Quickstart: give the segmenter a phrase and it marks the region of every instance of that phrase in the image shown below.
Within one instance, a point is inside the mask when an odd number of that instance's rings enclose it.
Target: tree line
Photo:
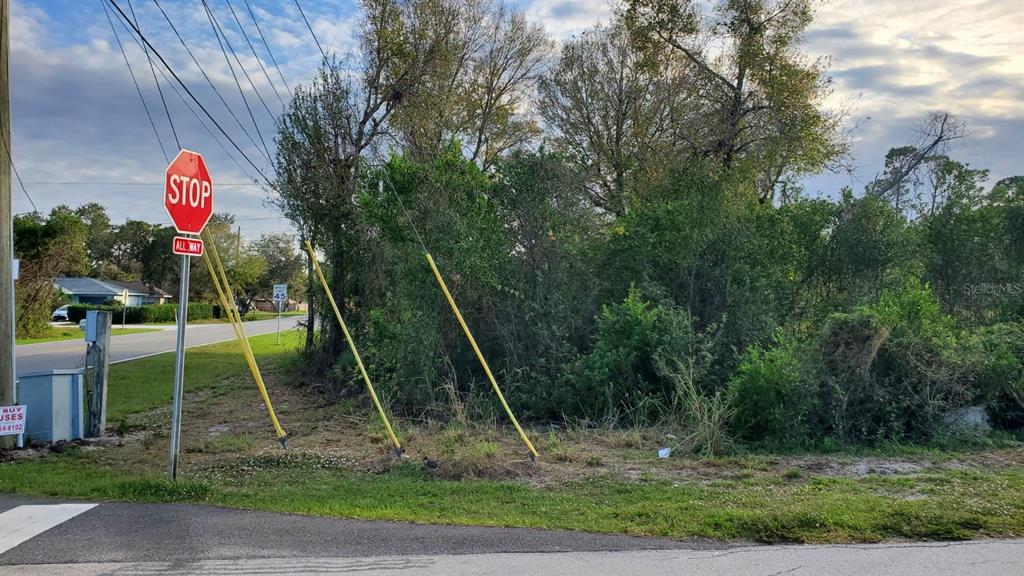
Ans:
[[[171,242],[177,231],[171,226],[130,219],[122,224],[113,224],[104,206],[97,203],[88,203],[75,208],[59,205],[45,215],[37,212],[14,217],[15,253],[21,260],[21,273],[16,285],[18,336],[31,336],[45,329],[53,309],[63,303],[63,296],[54,293],[54,279],[64,276],[83,276],[109,280],[138,281],[177,296],[179,266],[177,258],[171,251]],[[248,310],[256,298],[270,298],[273,283],[291,284],[290,296],[302,299],[305,293],[304,260],[293,237],[287,234],[266,234],[253,241],[245,241],[236,233],[234,217],[229,214],[214,214],[208,226],[218,247],[241,309]],[[203,264],[193,259],[190,297],[193,301],[215,303],[217,299]]]

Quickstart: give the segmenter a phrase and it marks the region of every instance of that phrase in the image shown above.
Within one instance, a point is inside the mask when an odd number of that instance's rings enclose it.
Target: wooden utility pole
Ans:
[[[0,0],[0,135],[4,148],[0,157],[0,406],[13,405],[15,399],[14,384],[15,380],[14,367],[15,340],[14,333],[14,307],[12,269],[13,246],[11,178],[11,150],[9,84],[9,0]],[[12,449],[16,440],[13,436],[0,437],[0,449]]]
[[[106,421],[107,389],[109,370],[109,350],[112,325],[112,312],[104,311],[97,311],[96,316],[96,323],[95,342],[91,342],[88,347],[86,357],[86,363],[88,376],[88,386],[89,410],[86,433],[86,437],[101,437],[104,433]]]

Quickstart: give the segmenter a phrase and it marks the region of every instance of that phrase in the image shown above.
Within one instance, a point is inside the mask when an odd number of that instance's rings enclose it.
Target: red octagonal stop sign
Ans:
[[[213,184],[203,157],[198,153],[182,149],[166,170],[164,205],[178,233],[198,234],[202,231],[213,213]]]

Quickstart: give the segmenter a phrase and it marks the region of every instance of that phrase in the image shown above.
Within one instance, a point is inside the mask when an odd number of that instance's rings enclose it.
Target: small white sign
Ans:
[[[27,407],[22,404],[17,406],[4,406],[0,407],[0,436],[9,435],[18,435],[24,433]]]
[[[273,287],[273,300],[282,302],[287,300],[288,284],[275,284]]]

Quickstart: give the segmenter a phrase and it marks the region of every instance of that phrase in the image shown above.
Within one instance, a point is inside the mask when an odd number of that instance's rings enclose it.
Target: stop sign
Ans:
[[[213,213],[213,184],[203,157],[198,153],[182,149],[166,170],[165,193],[164,202],[166,210],[179,233],[198,234],[202,231]]]

